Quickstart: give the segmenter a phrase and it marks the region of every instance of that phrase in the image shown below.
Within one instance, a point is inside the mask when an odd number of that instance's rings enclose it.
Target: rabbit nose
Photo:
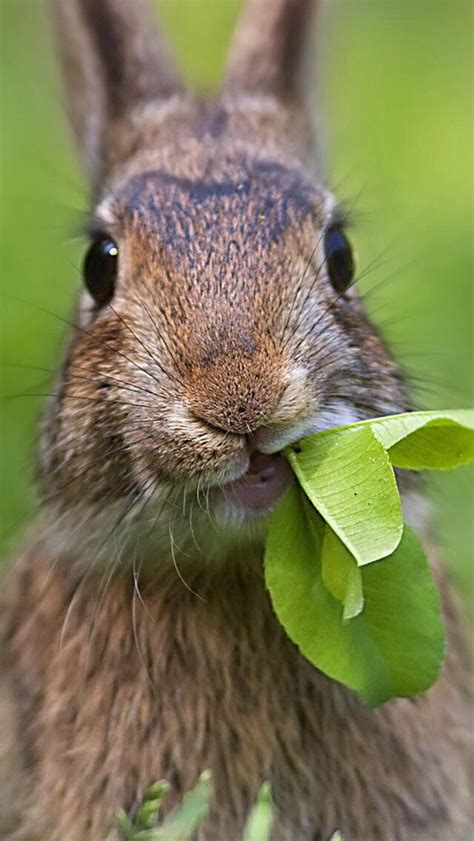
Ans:
[[[212,367],[199,371],[190,384],[189,405],[194,415],[214,427],[223,431],[241,435],[251,434],[264,425],[267,418],[271,416],[279,402],[283,389],[281,375],[277,368],[259,364],[259,359],[245,360],[241,358],[227,359]]]
[[[214,428],[229,433],[245,436],[249,439],[258,430],[263,427],[265,416],[264,405],[251,398],[247,400],[221,402],[213,401],[207,405],[201,402],[198,406],[194,402],[191,407],[194,416]],[[270,405],[267,410],[271,410]]]

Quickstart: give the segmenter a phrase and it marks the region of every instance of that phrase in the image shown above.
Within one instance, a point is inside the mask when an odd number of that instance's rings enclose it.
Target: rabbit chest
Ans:
[[[213,772],[214,792],[209,819],[197,836],[200,841],[239,841],[249,809],[263,780],[271,781],[276,807],[273,841],[327,841],[338,828],[349,841],[428,841],[449,826],[449,839],[463,814],[464,776],[458,747],[464,738],[459,690],[455,687],[463,668],[454,655],[447,657],[446,673],[433,690],[415,701],[395,700],[376,710],[366,709],[356,697],[315,670],[284,635],[273,614],[259,575],[233,571],[194,583],[194,593],[165,575],[160,584],[123,575],[108,581],[94,574],[79,579],[59,562],[52,568],[40,548],[26,556],[14,583],[21,600],[9,627],[8,646],[23,768],[28,780],[28,808],[22,812],[26,838],[77,841],[113,837],[114,815],[120,807],[133,814],[151,781],[165,777],[172,784],[167,806],[171,808],[205,768]],[[446,615],[449,628],[452,608],[446,603]]]

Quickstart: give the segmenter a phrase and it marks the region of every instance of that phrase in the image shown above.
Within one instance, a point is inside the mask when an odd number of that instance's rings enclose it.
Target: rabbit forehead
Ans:
[[[241,159],[220,167],[218,175],[210,160],[207,174],[200,174],[195,178],[160,169],[144,172],[131,178],[113,198],[110,208],[120,224],[131,225],[156,238],[159,245],[174,257],[185,255],[189,258],[191,252],[207,254],[210,247],[237,245],[245,241],[259,247],[279,243],[292,228],[298,233],[308,222],[315,228],[322,226],[327,215],[326,197],[322,190],[312,184],[304,172],[289,168],[276,161],[248,161]]]

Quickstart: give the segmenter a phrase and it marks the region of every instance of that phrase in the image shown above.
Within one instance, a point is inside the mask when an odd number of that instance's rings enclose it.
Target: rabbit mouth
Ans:
[[[273,508],[280,500],[293,481],[293,476],[291,468],[285,458],[278,454],[268,455],[258,451],[251,452],[248,469],[242,477],[223,486],[221,492],[225,500],[232,508],[252,514],[264,514]]]

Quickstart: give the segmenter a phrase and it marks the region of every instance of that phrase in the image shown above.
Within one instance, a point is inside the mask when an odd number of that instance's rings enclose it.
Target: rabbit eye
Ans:
[[[332,284],[336,292],[342,294],[348,289],[354,277],[355,269],[355,263],[352,248],[347,238],[340,227],[333,226],[326,231],[324,242],[327,270]]]
[[[105,237],[93,242],[86,254],[83,269],[83,274],[86,287],[98,305],[102,306],[109,302],[113,296],[118,266],[118,248],[115,242]]]

